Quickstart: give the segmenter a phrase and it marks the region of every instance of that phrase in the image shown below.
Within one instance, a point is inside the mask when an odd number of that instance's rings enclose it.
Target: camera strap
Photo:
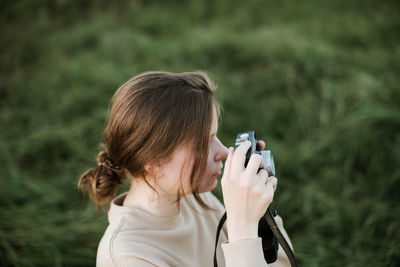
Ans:
[[[217,262],[217,257],[216,253],[220,232],[227,218],[227,213],[225,212],[219,222],[216,234],[215,248],[214,253],[214,267],[218,267]]]
[[[264,214],[263,218],[265,219],[269,226],[273,234],[283,249],[286,254],[287,255],[292,267],[297,267],[294,254],[288,243],[284,237],[276,223],[275,219],[274,218],[273,212],[268,208],[266,213]],[[216,253],[220,232],[227,218],[227,213],[225,212],[219,222],[216,234],[215,248],[214,253],[214,267],[218,267]]]

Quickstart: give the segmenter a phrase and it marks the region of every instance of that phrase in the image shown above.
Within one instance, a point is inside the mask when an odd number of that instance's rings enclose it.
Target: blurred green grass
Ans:
[[[397,266],[400,261],[400,165],[400,83],[399,4],[393,1],[218,1],[76,1],[23,0],[0,2],[2,30],[0,42],[0,209],[0,265],[5,266],[93,266],[98,243],[107,225],[106,214],[96,211],[94,205],[76,189],[77,180],[84,171],[94,165],[106,120],[110,98],[118,87],[132,76],[147,70],[182,71],[205,70],[218,85],[217,97],[225,109],[218,134],[226,145],[232,145],[236,132],[253,129],[274,153],[279,186],[274,202],[292,239],[299,264],[303,266]],[[126,182],[118,192],[129,188]],[[222,196],[218,187],[214,194]]]

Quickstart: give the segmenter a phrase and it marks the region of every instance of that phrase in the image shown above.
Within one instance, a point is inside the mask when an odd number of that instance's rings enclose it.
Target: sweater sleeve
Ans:
[[[115,264],[116,266],[117,267],[129,267],[133,266],[138,267],[156,267],[157,265],[150,263],[150,262],[143,259],[141,259],[132,255],[126,254],[125,254],[118,257]]]
[[[259,239],[244,240],[231,243],[226,242],[222,244],[222,247],[227,267],[233,266],[268,266],[264,259],[262,249],[258,249],[262,247],[261,238],[257,238]],[[280,244],[279,244],[277,260],[269,266],[273,267],[291,267],[290,262],[287,256],[283,250]],[[283,220],[278,214],[275,219],[280,230],[287,241],[293,251],[293,246],[289,237],[283,225]],[[256,256],[262,260],[264,265],[260,262],[260,263],[247,262],[250,257],[254,257]],[[244,261],[244,265],[242,265],[242,261]],[[247,244],[252,243],[251,246]],[[261,253],[261,258],[259,255]]]
[[[241,240],[233,242],[226,242],[222,244],[222,247],[226,263],[226,267],[269,267],[265,260],[262,249],[262,240],[260,237],[255,239],[251,239]]]
[[[291,265],[289,259],[283,250],[283,249],[279,243],[278,254],[278,256],[277,261],[271,264],[271,267],[290,267]],[[281,217],[278,214],[275,218],[277,224],[281,232],[285,238],[292,250],[293,250],[293,246],[289,237],[283,225],[283,221]]]
[[[221,244],[222,249],[225,260],[225,267],[267,267],[268,265],[265,260],[263,255],[261,238],[254,239],[250,239],[242,240],[231,242],[226,241]],[[219,220],[225,211],[225,209],[221,202],[213,195],[210,193],[205,194],[208,204],[210,204],[218,210],[219,216]],[[226,222],[222,228],[222,232],[224,232],[226,239],[228,235]]]

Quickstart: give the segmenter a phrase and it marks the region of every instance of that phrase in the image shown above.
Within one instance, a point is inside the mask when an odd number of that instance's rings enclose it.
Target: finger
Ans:
[[[251,155],[251,156],[246,169],[247,172],[256,174],[257,173],[259,168],[260,168],[260,164],[262,164],[262,158],[261,156],[257,154],[256,154]]]
[[[260,140],[257,142],[256,150],[259,151],[260,151],[264,150],[266,145],[264,141]]]
[[[259,178],[257,178],[261,184],[265,186],[266,182],[267,184],[268,178],[268,172],[264,169],[262,169],[258,172],[257,177]]]
[[[272,178],[269,182],[267,179],[266,188],[266,192],[265,190],[266,197],[268,200],[269,198],[271,202],[273,201],[274,193],[275,191],[274,186],[272,181],[274,180]]]
[[[278,181],[276,177],[275,176],[272,176],[268,177],[268,178],[266,182],[266,184],[268,183],[272,185],[274,191],[276,190]]]
[[[232,158],[232,169],[234,169],[236,171],[242,171],[245,169],[244,165],[246,157],[246,154],[250,147],[251,147],[251,143],[250,141],[246,141],[239,145],[239,146],[234,152]]]
[[[233,147],[229,147],[228,152],[227,158],[225,162],[224,168],[224,172],[223,177],[227,176],[228,178],[229,176],[232,164],[232,158],[234,150],[234,148]]]

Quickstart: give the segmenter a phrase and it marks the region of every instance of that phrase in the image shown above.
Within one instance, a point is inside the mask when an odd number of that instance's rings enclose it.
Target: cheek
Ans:
[[[208,172],[212,171],[212,167],[214,163],[214,154],[213,149],[211,146],[208,154],[207,163],[206,173],[210,173]]]
[[[171,161],[163,166],[162,171],[164,175],[161,181],[161,186],[163,190],[173,194],[176,194],[180,188],[181,183],[186,193],[190,188],[190,172],[193,162],[189,162],[190,157],[186,151],[176,151]]]

